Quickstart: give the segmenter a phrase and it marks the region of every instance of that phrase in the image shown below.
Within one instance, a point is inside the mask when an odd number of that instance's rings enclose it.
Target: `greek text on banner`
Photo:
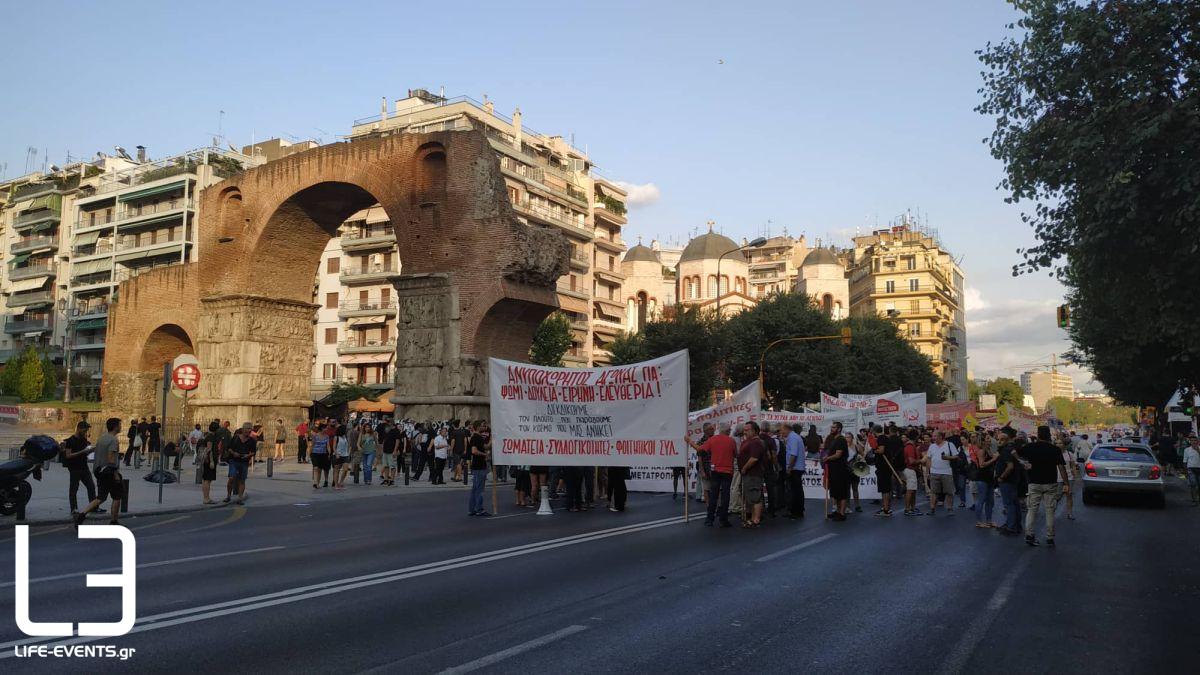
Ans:
[[[553,368],[489,358],[489,381],[494,464],[504,465],[655,466],[683,466],[687,458],[686,444],[689,364],[686,350],[657,359],[630,365],[591,369]]]

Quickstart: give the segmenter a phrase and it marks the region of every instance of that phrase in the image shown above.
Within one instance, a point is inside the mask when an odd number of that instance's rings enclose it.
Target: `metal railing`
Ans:
[[[114,221],[119,222],[180,210],[187,208],[192,210],[195,206],[195,199],[184,200],[180,198],[164,202],[143,204],[131,207],[127,206],[119,210]]]
[[[395,234],[394,230],[387,228],[380,228],[371,230],[355,231],[349,231],[342,234],[341,238],[348,241],[355,241],[379,238],[394,238]]]
[[[29,266],[12,268],[8,274],[9,280],[18,280],[38,277],[52,275],[56,274],[56,268],[52,265],[31,265]]]
[[[127,251],[138,249],[148,249],[161,246],[174,245],[188,241],[182,236],[170,237],[165,240],[160,240],[149,243],[138,243],[135,238],[134,242],[119,243],[115,246],[114,250],[118,252]]]
[[[112,284],[112,278],[111,271],[103,271],[95,273],[77,276],[71,278],[71,286],[74,288],[85,286],[100,284]]]
[[[50,329],[50,319],[48,318],[38,319],[7,321],[4,326],[5,333],[18,333],[39,330]]]
[[[346,311],[370,311],[393,312],[397,311],[397,303],[393,300],[357,300],[353,301],[344,301],[339,306],[339,310]]]
[[[368,276],[386,274],[399,274],[398,266],[392,265],[375,264],[366,266],[347,268],[343,268],[340,273],[340,279],[345,280]]]
[[[582,216],[578,220],[572,218],[561,211],[556,211],[548,207],[537,204],[526,198],[523,198],[514,203],[514,207],[519,211],[561,224],[582,230],[586,230],[586,226]]]
[[[13,223],[14,227],[20,227],[26,224],[47,220],[57,220],[61,218],[61,212],[59,208],[47,208],[19,215],[14,218]]]
[[[71,319],[77,319],[91,318],[102,316],[108,313],[110,306],[108,302],[102,302],[89,305],[85,304],[81,305],[77,303],[71,310]]]
[[[94,213],[86,212],[81,212],[79,217],[75,220],[73,228],[77,231],[88,228],[99,227],[113,223],[115,217],[110,213],[95,213],[96,217],[94,220],[89,217]]]
[[[35,249],[46,246],[56,247],[58,242],[58,236],[44,236],[40,237],[23,238],[14,241],[10,248],[10,252],[15,254],[22,251]]]

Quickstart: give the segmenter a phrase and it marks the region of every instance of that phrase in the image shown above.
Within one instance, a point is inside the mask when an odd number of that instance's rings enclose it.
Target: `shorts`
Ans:
[[[97,497],[100,503],[111,497],[114,501],[125,499],[125,492],[124,483],[118,471],[113,470],[111,471],[104,471],[96,474],[98,492]]]
[[[338,467],[348,462],[351,459],[347,456],[341,456],[339,455],[334,457],[332,463],[334,467]]]
[[[764,480],[762,476],[751,476],[743,475],[741,481],[741,486],[746,503],[751,505],[763,503],[763,488]]]
[[[877,472],[876,475],[878,490],[881,494],[886,494],[891,492],[893,483],[892,484],[893,477],[889,471],[884,472]]]
[[[381,460],[382,468],[387,469],[396,469],[397,465],[395,455],[394,453],[384,453]]]
[[[910,468],[905,468],[903,471],[903,476],[905,480],[905,487],[907,491],[913,491],[917,490],[918,484],[917,474],[915,470]]]
[[[206,461],[202,467],[201,478],[202,481],[215,481],[217,477],[216,466],[209,466]]]
[[[955,486],[952,474],[932,474],[930,477],[930,483],[929,488],[932,493],[936,495],[940,495],[951,496],[955,494]]]
[[[311,455],[311,462],[314,468],[318,469],[327,470],[330,468],[330,461],[328,453],[319,453]]]
[[[248,462],[240,460],[231,460],[227,462],[229,471],[228,472],[228,477],[234,479],[246,481],[248,474]]]
[[[549,472],[549,468],[546,466],[531,466],[529,471],[531,475],[537,475],[546,476]]]

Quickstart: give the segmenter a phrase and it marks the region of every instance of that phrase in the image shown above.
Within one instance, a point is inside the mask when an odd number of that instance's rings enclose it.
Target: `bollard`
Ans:
[[[404,480],[404,485],[408,487],[410,478],[409,473],[409,469],[408,462],[402,457],[403,468]]]
[[[540,489],[540,494],[541,502],[536,515],[553,515],[553,511],[550,503],[548,487],[543,485]]]
[[[353,483],[356,485],[360,483],[360,479],[361,461],[355,461],[351,457],[352,465]]]
[[[122,479],[123,486],[124,490],[125,498],[121,503],[120,510],[121,513],[127,513],[128,511],[130,498],[129,485],[130,484],[128,479]]]
[[[273,475],[273,461],[274,463],[273,457],[268,457],[266,461],[267,466],[266,469],[267,477],[272,479]]]

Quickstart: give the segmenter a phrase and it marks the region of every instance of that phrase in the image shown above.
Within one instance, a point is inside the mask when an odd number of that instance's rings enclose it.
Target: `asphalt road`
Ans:
[[[755,531],[703,527],[701,520],[681,523],[681,504],[663,496],[634,495],[625,514],[603,510],[541,517],[509,507],[488,520],[466,517],[463,492],[380,497],[328,504],[241,508],[127,519],[138,543],[138,626],[120,638],[82,638],[84,644],[134,648],[131,658],[81,664],[117,672],[388,672],[692,673],[713,671],[804,672],[1185,672],[1195,663],[1195,607],[1200,598],[1200,509],[1189,506],[1185,489],[1174,481],[1164,511],[1125,502],[1084,507],[1077,498],[1077,521],[1059,517],[1058,549],[1028,549],[1021,540],[973,528],[973,515],[881,519],[862,514],[842,523],[778,519]],[[118,543],[76,540],[70,527],[32,529],[30,598],[34,621],[112,621],[119,615],[119,589],[86,589],[83,574],[119,566]],[[0,670],[65,673],[82,665],[67,658],[14,658],[14,642],[25,642],[14,621],[13,530],[7,524],[0,536]]]

